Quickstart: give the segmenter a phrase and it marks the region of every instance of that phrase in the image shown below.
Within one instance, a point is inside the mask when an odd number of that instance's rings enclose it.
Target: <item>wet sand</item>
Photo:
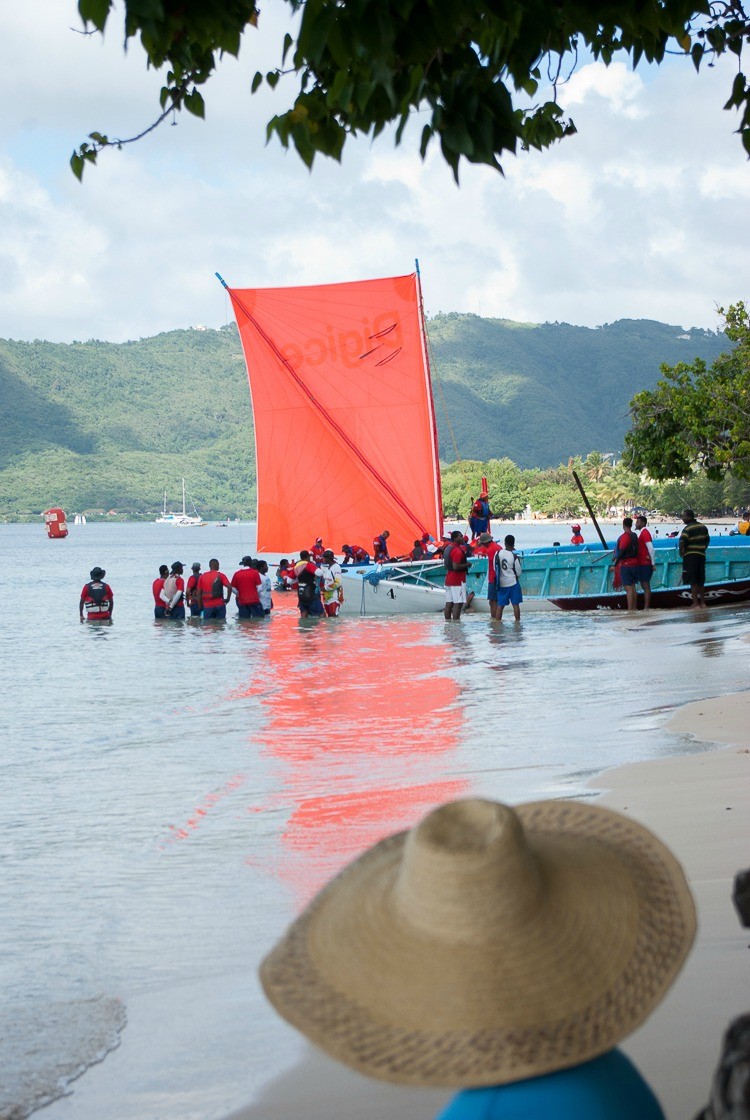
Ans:
[[[750,1008],[750,931],[742,929],[730,898],[735,871],[750,866],[750,751],[744,744],[750,741],[750,693],[687,704],[670,720],[670,727],[705,742],[734,744],[729,748],[630,765],[606,772],[590,783],[593,789],[604,791],[601,802],[638,820],[658,834],[670,846],[685,867],[698,906],[699,930],[694,949],[673,988],[645,1025],[622,1044],[659,1096],[668,1120],[691,1120],[706,1103],[724,1032],[731,1018]],[[396,1088],[378,1084],[346,1070],[309,1048],[301,1064],[271,1085],[253,1105],[232,1114],[231,1120],[324,1120],[370,1120],[397,1116],[401,1120],[430,1120],[450,1094]]]

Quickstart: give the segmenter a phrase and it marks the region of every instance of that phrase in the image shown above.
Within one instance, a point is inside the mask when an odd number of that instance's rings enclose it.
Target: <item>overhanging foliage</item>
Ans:
[[[339,159],[348,137],[361,134],[377,137],[388,124],[397,124],[397,144],[411,115],[418,112],[424,120],[419,146],[423,158],[434,138],[457,178],[460,159],[501,169],[503,155],[530,148],[543,149],[577,130],[558,103],[557,88],[573,72],[583,51],[608,64],[616,58],[660,64],[668,53],[680,54],[697,68],[728,51],[740,58],[750,30],[742,4],[679,0],[600,0],[592,4],[582,0],[501,0],[490,5],[471,0],[288,0],[289,11],[299,17],[296,41],[287,33],[279,46],[279,67],[254,76],[250,90],[276,86],[283,75],[290,75],[296,91],[291,106],[268,123],[268,135],[295,149],[309,168],[317,153]],[[137,141],[172,112],[184,109],[202,118],[206,110],[202,91],[224,54],[238,56],[242,40],[259,26],[261,12],[253,0],[125,0],[125,43],[138,40],[151,67],[166,68],[159,118],[130,139],[114,139],[97,130],[72,155],[71,166],[78,179],[104,148]],[[750,87],[739,67],[726,106],[739,110],[741,142],[750,154]],[[115,0],[79,0],[78,9],[86,30],[103,33]],[[536,98],[540,89],[552,89],[546,100]]]

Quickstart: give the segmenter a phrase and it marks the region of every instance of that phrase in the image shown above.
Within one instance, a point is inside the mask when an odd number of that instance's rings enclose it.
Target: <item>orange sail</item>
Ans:
[[[328,285],[267,289],[229,289],[244,349],[254,415],[258,489],[258,551],[285,553],[308,547],[318,536],[338,554],[343,543],[358,544],[371,552],[373,536],[388,529],[391,555],[405,554],[425,531],[438,538],[443,530],[437,442],[417,273],[394,278]]]

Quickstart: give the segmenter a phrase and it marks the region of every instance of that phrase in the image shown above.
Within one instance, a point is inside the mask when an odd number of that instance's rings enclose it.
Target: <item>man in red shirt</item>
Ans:
[[[113,613],[113,592],[111,586],[103,582],[106,571],[97,566],[90,571],[90,582],[83,586],[80,598],[79,607],[80,622],[84,622],[84,610],[86,613],[86,621],[102,621],[111,620]]]
[[[651,597],[651,580],[654,569],[654,550],[651,533],[647,526],[647,518],[643,515],[637,515],[635,521],[635,526],[638,537],[638,553],[639,581],[644,593],[644,609],[649,609]]]
[[[264,618],[264,611],[259,598],[258,589],[261,583],[261,574],[254,566],[253,558],[246,555],[240,561],[241,568],[232,576],[231,587],[235,594],[238,608],[238,618]]]
[[[625,517],[622,522],[623,532],[617,541],[614,553],[614,566],[619,574],[620,582],[626,594],[628,612],[637,609],[637,585],[639,578],[638,543],[638,537],[632,530],[632,521],[631,517]]]
[[[209,564],[209,570],[201,575],[196,586],[196,595],[202,619],[226,619],[226,607],[231,597],[232,592],[229,580],[225,574],[219,570],[219,559],[210,559]]]
[[[446,620],[460,620],[462,610],[467,601],[466,586],[466,574],[470,566],[467,557],[466,548],[464,544],[464,534],[456,529],[451,535],[451,544],[445,548],[444,561],[446,569],[445,584],[445,599],[444,616]]]
[[[200,615],[200,609],[198,605],[196,591],[198,580],[201,574],[201,566],[200,562],[193,562],[191,566],[192,575],[187,579],[186,592],[186,601],[192,617],[196,617]]]
[[[161,596],[165,581],[169,574],[169,569],[167,565],[161,565],[159,568],[159,577],[153,581],[152,587],[152,591],[154,602],[154,617],[157,619],[164,619],[166,611],[166,605]]]
[[[306,618],[312,616],[325,616],[320,587],[320,581],[324,573],[311,561],[310,554],[307,550],[301,550],[299,561],[295,562],[294,571],[298,586],[297,585],[298,606],[301,618]]]

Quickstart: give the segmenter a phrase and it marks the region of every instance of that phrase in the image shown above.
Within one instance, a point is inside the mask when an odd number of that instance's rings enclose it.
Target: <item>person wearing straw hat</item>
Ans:
[[[696,925],[694,904],[680,864],[652,833],[627,817],[593,804],[552,800],[511,807],[488,800],[470,799],[440,805],[411,830],[392,835],[365,851],[319,892],[261,964],[260,980],[275,1010],[326,1053],[362,1073],[396,1084],[460,1089],[440,1120],[543,1120],[664,1120],[657,1098],[616,1045],[644,1021],[673,984],[693,942]]]

